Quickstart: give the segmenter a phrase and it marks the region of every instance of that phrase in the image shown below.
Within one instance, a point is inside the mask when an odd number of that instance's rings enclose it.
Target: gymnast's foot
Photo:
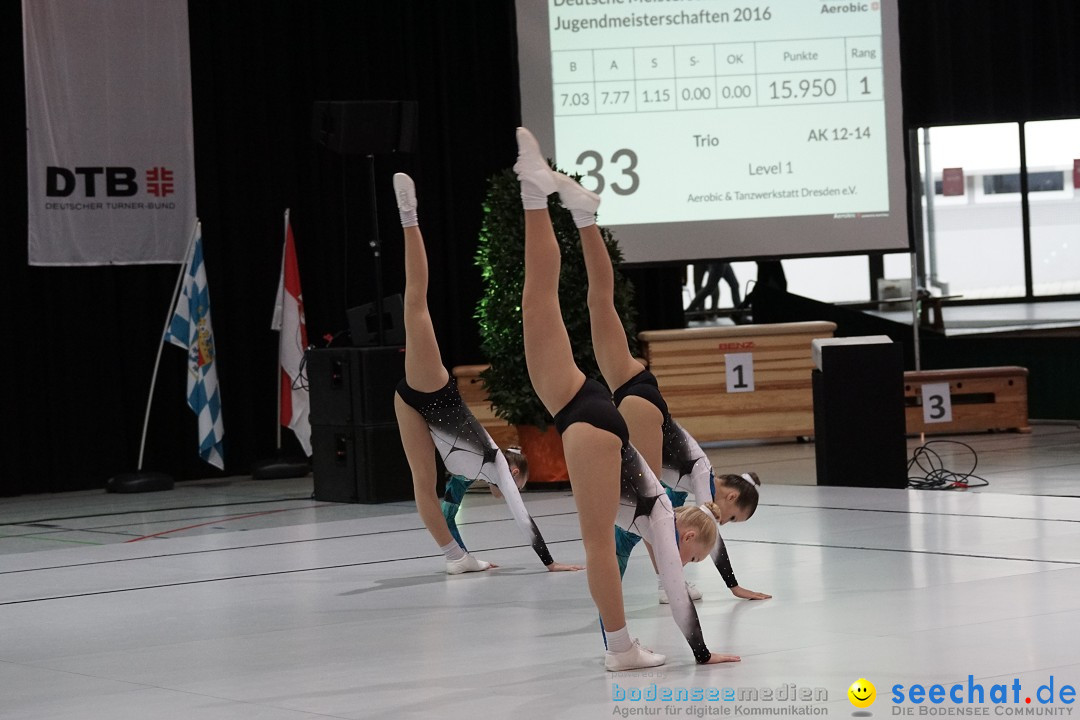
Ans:
[[[471,572],[478,572],[498,567],[489,562],[477,559],[470,554],[466,554],[458,560],[447,560],[446,564],[447,574],[453,575]]]
[[[556,191],[556,183],[555,178],[543,155],[535,138],[527,129],[521,127],[517,128],[518,159],[513,168],[521,184],[521,195],[524,209],[528,210],[547,209],[547,196]]]
[[[615,652],[609,651],[605,653],[605,667],[607,671],[614,672],[660,666],[666,662],[666,656],[653,652],[640,646],[639,641],[635,639],[630,649],[623,652]]]
[[[596,224],[596,211],[600,203],[600,196],[586,189],[567,175],[553,171],[556,181],[557,191],[563,206],[570,210],[576,227],[580,229]]]
[[[601,201],[600,196],[586,189],[573,179],[561,172],[551,171],[555,178],[557,191],[564,207],[573,210],[581,210],[595,213]]]
[[[693,584],[688,581],[685,584],[689,596],[692,601],[700,600],[703,596],[700,590]],[[670,600],[665,589],[661,583],[658,588],[659,600],[660,604],[669,604]]]
[[[403,173],[396,173],[393,177],[393,183],[402,227],[418,226],[417,201],[414,182],[411,177]]]

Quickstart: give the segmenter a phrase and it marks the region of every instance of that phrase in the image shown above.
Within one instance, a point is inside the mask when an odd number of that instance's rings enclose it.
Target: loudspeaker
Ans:
[[[315,101],[313,109],[313,139],[335,153],[363,155],[398,152],[415,152],[417,144],[418,107],[416,101]]]
[[[379,340],[376,303],[368,303],[347,310],[347,317],[354,346],[362,347],[377,344]],[[403,299],[401,294],[385,297],[382,304],[383,314],[383,332],[385,345],[405,345],[405,334],[403,314]]]
[[[310,420],[312,425],[371,425],[396,422],[394,407],[394,394],[397,383],[404,377],[404,346],[383,346],[360,348],[349,347],[312,349],[306,352],[306,364],[310,395]]]
[[[395,423],[363,426],[312,426],[314,500],[332,502],[378,503],[413,500],[411,474]]]
[[[821,348],[822,369],[813,371],[812,378],[817,481],[819,485],[848,486],[901,489],[907,486],[907,460],[902,346],[897,343],[860,345],[829,345]]]

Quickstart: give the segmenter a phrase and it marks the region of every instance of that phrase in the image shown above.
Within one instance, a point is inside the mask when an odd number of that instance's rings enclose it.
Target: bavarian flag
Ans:
[[[222,441],[224,433],[215,359],[216,355],[211,324],[210,303],[202,249],[201,223],[197,223],[195,237],[187,259],[182,288],[170,325],[164,334],[164,341],[188,349],[188,373],[187,382],[188,404],[198,419],[199,453],[202,459],[220,469],[224,469]]]

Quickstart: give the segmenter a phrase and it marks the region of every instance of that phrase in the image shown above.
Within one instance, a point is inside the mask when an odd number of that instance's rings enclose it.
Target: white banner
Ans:
[[[23,0],[24,41],[28,144],[29,261],[31,265],[84,265],[182,262],[196,217],[187,0],[111,0],[102,3],[83,0]]]

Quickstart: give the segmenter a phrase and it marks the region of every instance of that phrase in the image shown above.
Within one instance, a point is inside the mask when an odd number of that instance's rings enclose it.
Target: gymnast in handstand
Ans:
[[[427,304],[428,269],[426,251],[418,223],[415,185],[410,177],[399,173],[394,176],[393,182],[405,238],[405,267],[406,283],[404,300],[405,348],[405,377],[396,387],[395,408],[401,439],[411,471],[417,509],[424,524],[445,555],[447,574],[483,571],[497,566],[471,556],[452,534],[436,493],[436,452],[451,474],[470,480],[483,479],[501,494],[526,539],[549,571],[581,570],[582,566],[554,562],[538,529],[524,506],[519,491],[526,479],[526,473],[519,470],[515,475],[507,459],[464,403],[453,380],[443,365]]]
[[[613,398],[629,429],[631,443],[640,451],[657,477],[664,477],[673,491],[670,496],[675,506],[681,505],[691,488],[698,503],[713,503],[719,524],[745,521],[753,515],[758,503],[757,475],[723,475],[718,486],[712,482],[712,469],[707,457],[695,440],[672,419],[655,377],[630,352],[622,323],[614,303],[614,270],[594,213],[601,199],[564,174],[555,172],[553,176],[562,202],[569,207],[579,234],[589,283],[588,302],[594,354],[606,383],[612,390]],[[710,549],[713,562],[727,585],[737,597],[748,599],[767,599],[769,595],[742,588],[735,578],[723,540],[718,536],[716,545]],[[626,558],[641,536],[617,527],[616,542],[621,568],[625,569]],[[661,581],[658,589],[661,604],[668,602],[670,596]],[[701,598],[700,590],[688,583],[687,590],[694,600]]]
[[[737,656],[711,653],[705,645],[696,611],[685,590],[682,563],[704,557],[710,547],[703,544],[697,530],[676,524],[670,502],[657,478],[629,441],[629,432],[606,387],[584,375],[575,363],[560,307],[558,292],[561,258],[548,209],[548,195],[556,191],[555,179],[531,133],[519,127],[517,172],[525,215],[525,277],[522,300],[525,355],[530,379],[539,398],[551,414],[561,435],[585,550],[589,588],[605,629],[608,648],[604,662],[608,670],[626,670],[663,664],[667,658],[642,647],[630,637],[623,608],[620,574],[611,527],[615,522],[643,533],[654,542],[658,569],[671,597],[672,613],[700,664],[739,661]],[[689,521],[694,514],[704,518],[706,528],[715,522],[699,508],[689,508],[680,519]],[[563,198],[563,203],[574,210],[578,196]]]

